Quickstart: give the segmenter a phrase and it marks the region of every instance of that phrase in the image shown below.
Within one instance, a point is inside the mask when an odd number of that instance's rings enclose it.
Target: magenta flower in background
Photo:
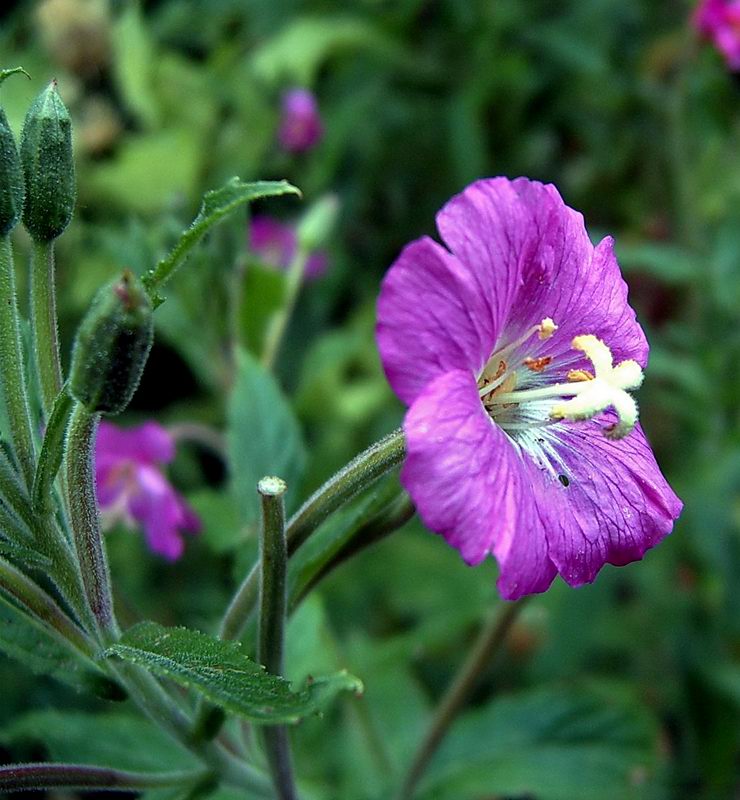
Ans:
[[[693,15],[693,24],[700,34],[713,41],[724,57],[729,68],[734,71],[740,70],[740,0],[702,0]]]
[[[436,218],[446,249],[426,236],[407,245],[384,278],[378,305],[377,341],[387,377],[398,396],[409,406],[404,423],[408,454],[400,477],[426,525],[446,538],[469,564],[478,564],[491,552],[500,564],[499,591],[508,599],[546,590],[558,573],[573,587],[592,581],[605,563],[621,565],[637,559],[669,533],[683,506],[663,477],[637,420],[637,406],[629,391],[639,386],[649,351],[646,340],[631,308],[609,237],[593,248],[580,214],[566,206],[555,188],[527,180],[499,178],[477,181],[447,203]]]
[[[168,481],[162,471],[162,466],[172,461],[175,455],[175,442],[164,428],[155,422],[148,422],[132,429],[122,429],[112,423],[104,421],[99,424],[96,442],[95,465],[97,497],[103,525],[107,528],[120,521],[132,527],[142,526],[150,550],[169,560],[176,560],[181,556],[184,548],[182,533],[198,534],[201,526],[199,519]]]
[[[297,250],[297,239],[296,232],[294,227],[268,216],[261,215],[251,218],[249,230],[249,241],[251,249],[265,265],[272,266],[282,270],[288,270]],[[325,273],[327,266],[327,257],[323,251],[315,251],[309,255],[305,268],[305,277],[310,280],[318,278]]]
[[[316,98],[308,89],[295,88],[286,92],[282,99],[281,116],[278,132],[278,140],[281,147],[288,152],[303,152],[311,149],[318,143],[323,134],[323,126],[319,113]]]

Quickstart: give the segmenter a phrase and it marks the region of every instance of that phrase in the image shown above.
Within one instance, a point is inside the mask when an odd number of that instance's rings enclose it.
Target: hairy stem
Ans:
[[[399,429],[380,440],[357,456],[319,488],[290,519],[286,528],[288,555],[292,555],[320,524],[334,511],[350,500],[362,490],[370,486],[402,460],[405,454],[405,444],[403,432]],[[256,606],[259,578],[259,567],[257,564],[246,577],[233,597],[221,624],[220,635],[222,639],[238,639],[242,634]]]
[[[67,436],[66,461],[67,478],[70,489],[70,514],[75,546],[87,599],[104,643],[117,637],[117,624],[114,617],[109,568],[99,523],[95,491],[93,464],[93,454],[98,415],[91,413],[80,403],[76,403],[69,424]]]
[[[25,370],[16,289],[12,249],[9,236],[1,236],[0,241],[0,382],[14,448],[26,486],[30,489],[34,471],[34,437],[27,389],[28,383]]]
[[[284,670],[284,646],[287,600],[286,583],[287,549],[284,502],[283,497],[287,487],[279,478],[268,477],[261,479],[258,485],[262,511],[262,521],[260,541],[260,562],[261,568],[258,649],[258,660],[270,674],[281,676]],[[280,800],[293,800],[297,797],[294,783],[289,739],[285,726],[266,726],[262,732],[262,736],[268,763],[277,795]]]
[[[490,666],[491,662],[499,651],[511,627],[528,599],[524,598],[506,605],[500,614],[493,614],[490,620],[483,627],[468,657],[443,696],[436,710],[429,728],[414,758],[398,795],[398,800],[411,800],[420,779],[454,720],[465,706],[481,677]]]
[[[60,789],[75,790],[94,789],[98,791],[112,791],[139,790],[152,788],[184,786],[202,781],[208,777],[208,771],[204,770],[152,773],[125,771],[111,768],[87,765],[58,763],[28,763],[8,765],[0,767],[0,792],[17,792],[48,789]]]
[[[41,392],[44,417],[48,417],[55,399],[62,387],[62,375],[59,348],[55,285],[54,243],[50,242],[33,242],[30,288],[31,298],[30,302],[35,356]]]

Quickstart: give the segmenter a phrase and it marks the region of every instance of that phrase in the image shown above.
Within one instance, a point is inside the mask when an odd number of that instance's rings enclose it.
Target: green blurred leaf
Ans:
[[[43,743],[50,759],[134,770],[157,770],[186,768],[193,765],[192,757],[166,734],[147,720],[126,712],[90,713],[66,709],[33,711],[15,720],[0,731],[0,741],[6,744],[22,742]]]
[[[485,708],[468,714],[460,720],[441,747],[420,788],[418,797],[439,800],[467,800],[485,795],[530,796],[543,800],[619,800],[655,797],[658,735],[654,722],[635,698],[610,685],[605,691],[589,687],[574,689],[546,688],[495,700]]]
[[[371,50],[390,59],[398,58],[400,50],[397,44],[374,25],[362,19],[345,16],[303,17],[292,20],[274,37],[259,48],[253,57],[254,68],[258,75],[270,82],[291,81],[304,85],[311,85],[324,60],[343,51]]]
[[[231,712],[260,723],[271,724],[296,722],[303,717],[317,712],[339,693],[344,691],[361,692],[363,687],[359,680],[345,672],[307,681],[303,688],[293,691],[285,679],[271,675],[242,653],[240,643],[223,641],[186,628],[166,628],[153,622],[143,622],[128,630],[118,643],[109,648],[105,654],[119,657],[147,668],[155,674],[166,676],[186,687],[194,689],[212,702]]]
[[[701,274],[701,268],[695,257],[684,249],[672,243],[655,243],[646,242],[638,244],[631,244],[619,243],[616,250],[620,265],[627,272],[642,272],[659,279],[666,283],[679,285],[689,283],[697,279]]]
[[[238,513],[236,504],[231,496],[227,492],[204,489],[188,496],[188,501],[200,519],[203,525],[202,540],[215,554],[227,553],[245,542],[250,537]]]
[[[147,127],[154,127],[160,120],[160,112],[153,89],[155,64],[157,59],[156,45],[142,15],[140,4],[137,0],[130,0],[125,6],[113,29],[112,43],[115,54],[113,62],[115,80],[129,110],[134,113],[140,123]]]
[[[292,410],[273,377],[263,369],[249,353],[242,351],[238,354],[236,383],[229,401],[227,437],[232,484],[244,522],[253,523],[259,519],[259,504],[256,489],[257,482],[266,475],[277,475],[286,481],[289,491],[288,498],[295,498],[305,462],[305,451],[302,434]]]
[[[41,675],[47,675],[80,691],[103,697],[120,697],[120,689],[90,662],[84,659],[29,619],[25,613],[18,609],[0,594],[0,650],[35,673]]]
[[[246,183],[235,177],[218,189],[206,192],[199,212],[189,227],[181,235],[173,250],[144,276],[143,280],[152,297],[156,308],[162,301],[157,292],[185,260],[191,251],[212,227],[240,206],[254,200],[288,194],[300,195],[300,190],[285,181],[261,181]]]
[[[160,210],[172,201],[173,196],[191,196],[195,190],[203,154],[202,144],[198,132],[186,126],[130,136],[124,140],[114,159],[96,165],[95,170],[89,173],[81,187],[81,192],[89,194],[98,202],[102,201],[115,204],[134,211],[151,213]]]

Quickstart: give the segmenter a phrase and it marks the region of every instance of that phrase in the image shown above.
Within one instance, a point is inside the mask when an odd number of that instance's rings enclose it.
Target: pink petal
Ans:
[[[469,275],[457,259],[429,238],[425,237],[410,244],[404,249],[383,280],[378,303],[377,341],[384,367],[390,384],[401,399],[409,405],[432,379],[451,369],[469,368],[471,373],[479,371],[489,357],[496,333],[486,322],[485,309]]]
[[[563,461],[563,471],[569,485],[563,486],[557,478],[538,470],[529,462],[537,508],[547,527],[549,554],[564,579],[573,586],[591,582],[605,563],[623,565],[642,558],[645,552],[669,534],[682,508],[682,504],[662,475],[643,432],[638,425],[628,437],[613,442],[603,435],[602,427],[617,418],[608,414],[597,420],[563,426],[556,447]]]
[[[168,432],[158,423],[150,421],[136,427],[125,429],[107,421],[101,421],[98,428],[96,443],[96,459],[98,463],[104,463],[106,459],[114,459],[118,461],[128,460],[141,464],[169,463],[175,458],[175,444]]]
[[[500,587],[505,597],[515,597],[529,592],[544,591],[554,578],[555,570],[548,557],[544,532],[533,513],[534,508],[518,453],[504,433],[493,424],[480,403],[475,380],[472,374],[457,370],[436,378],[413,403],[404,422],[408,453],[400,477],[414,502],[424,523],[458,549],[466,562],[476,565],[492,552],[503,566]]]

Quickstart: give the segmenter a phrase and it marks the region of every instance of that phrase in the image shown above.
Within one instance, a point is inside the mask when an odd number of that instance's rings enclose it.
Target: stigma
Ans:
[[[587,420],[610,408],[616,412],[618,419],[616,423],[603,428],[604,436],[613,440],[624,438],[634,429],[638,418],[638,406],[630,392],[639,388],[643,380],[643,370],[635,360],[627,359],[615,365],[611,351],[603,341],[591,334],[575,336],[571,343],[572,349],[582,352],[591,363],[593,371],[586,369],[571,369],[567,374],[567,381],[542,385],[542,374],[553,360],[550,356],[527,357],[516,364],[524,369],[509,368],[506,357],[511,354],[511,345],[493,356],[488,364],[496,363],[495,373],[483,371],[479,382],[481,399],[490,416],[503,428],[522,429],[521,421],[514,422],[510,410],[514,407],[520,408],[522,418],[534,422],[533,415],[526,412],[537,410],[536,416],[541,418],[537,425],[545,425],[549,422]],[[543,339],[542,332],[549,338],[557,327],[549,319],[537,326],[538,338]],[[538,379],[534,388],[524,388],[533,372]],[[518,378],[523,378],[524,387],[517,389]]]

